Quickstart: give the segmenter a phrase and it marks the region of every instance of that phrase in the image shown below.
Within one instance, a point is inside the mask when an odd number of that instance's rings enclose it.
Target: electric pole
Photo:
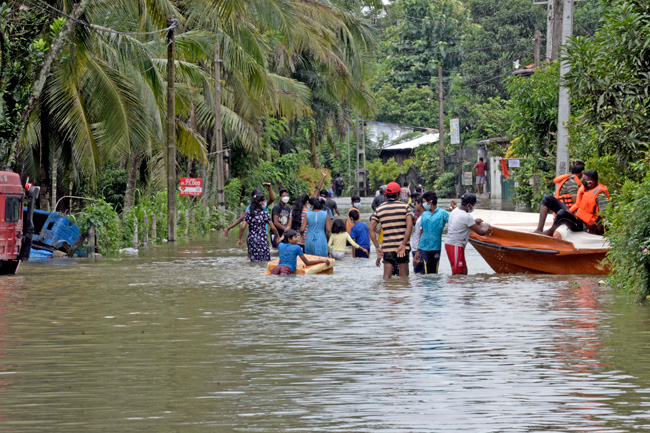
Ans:
[[[564,79],[570,70],[570,65],[567,59],[562,59],[560,67],[560,85],[559,96],[558,119],[557,148],[556,175],[566,174],[569,170],[569,159],[568,148],[569,134],[567,129],[570,113],[570,105],[569,90],[564,84]],[[574,0],[564,0],[564,13],[562,21],[562,46],[566,46],[567,41],[573,34],[573,12]]]
[[[215,50],[214,67],[215,91],[214,98],[215,110],[214,115],[215,119],[214,128],[214,138],[216,154],[215,161],[215,171],[218,208],[220,212],[225,212],[224,183],[224,171],[223,148],[221,109],[221,65],[222,61],[220,57],[220,42],[217,41]]]
[[[176,241],[177,223],[177,201],[176,158],[175,113],[175,39],[174,35],[176,20],[170,17],[168,21],[169,30],[167,34],[168,73],[167,100],[167,156],[166,160],[167,170],[167,190],[168,194],[167,207],[167,225],[168,230],[167,239],[171,242]]]
[[[444,153],[445,146],[444,141],[444,119],[443,102],[444,96],[443,91],[442,66],[438,66],[438,88],[439,110],[439,161],[441,173],[443,173],[445,168]]]

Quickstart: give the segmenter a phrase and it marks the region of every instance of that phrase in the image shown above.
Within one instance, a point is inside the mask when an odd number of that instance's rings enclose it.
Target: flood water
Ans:
[[[235,231],[227,241],[220,234],[143,249],[138,257],[62,260],[23,264],[18,275],[0,278],[0,431],[23,432],[201,431],[220,432],[500,432],[573,431],[623,432],[650,429],[650,310],[598,283],[599,277],[495,275],[471,247],[468,253],[470,276],[451,276],[445,256],[438,275],[383,281],[374,261],[348,260],[337,264],[334,275],[280,277],[262,276],[263,266],[249,264],[244,251],[237,249]]]

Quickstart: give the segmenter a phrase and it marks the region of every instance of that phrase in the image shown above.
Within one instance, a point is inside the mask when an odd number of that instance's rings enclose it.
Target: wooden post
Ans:
[[[176,169],[175,104],[175,40],[174,35],[176,20],[170,17],[168,20],[168,26],[172,26],[167,34],[168,74],[167,103],[167,188],[168,192],[167,209],[167,222],[168,228],[167,239],[171,242],[176,241],[177,233],[177,190]]]
[[[93,256],[97,251],[97,237],[96,226],[92,223],[91,222],[89,227],[88,234],[88,243],[90,250],[90,252]]]
[[[142,228],[143,236],[143,242],[148,245],[149,237],[149,232],[148,225],[149,227],[148,215],[145,213],[143,217],[143,230]]]
[[[152,241],[154,244],[157,240],[157,218],[155,212],[152,216],[151,229],[151,233]]]
[[[539,68],[541,64],[541,32],[537,29],[534,34],[534,59],[535,69]]]
[[[443,91],[442,70],[442,66],[438,66],[438,88],[439,110],[439,161],[441,173],[443,173],[445,169],[444,152],[445,148],[444,137],[444,119],[443,102],[444,96]]]
[[[132,242],[133,248],[137,249],[138,247],[138,223],[137,218],[134,222],[134,231],[132,239]]]
[[[218,207],[221,212],[225,211],[224,178],[224,167],[222,134],[221,103],[221,65],[222,61],[220,57],[220,42],[217,41],[215,49],[214,67],[215,93],[214,103],[215,107],[215,115],[214,134],[216,157],[216,178],[217,200]]]

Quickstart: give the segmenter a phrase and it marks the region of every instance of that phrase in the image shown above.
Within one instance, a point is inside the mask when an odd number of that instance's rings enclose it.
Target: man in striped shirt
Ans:
[[[399,200],[401,189],[399,183],[391,182],[386,186],[385,201],[377,209],[371,218],[370,234],[379,259],[383,259],[384,267],[384,279],[390,279],[393,272],[393,267],[398,266],[401,278],[409,275],[409,253],[410,247],[409,242],[413,226],[413,216],[409,205]],[[383,230],[383,244],[379,246],[375,229],[379,223]]]

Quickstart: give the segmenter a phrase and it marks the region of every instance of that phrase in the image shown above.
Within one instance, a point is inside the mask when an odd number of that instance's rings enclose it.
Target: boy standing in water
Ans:
[[[451,265],[452,274],[467,274],[468,270],[465,257],[465,248],[469,238],[470,229],[481,235],[485,234],[490,230],[489,226],[481,227],[482,219],[475,219],[470,215],[478,201],[473,193],[465,193],[461,198],[461,205],[452,211],[449,216],[448,225],[448,233],[445,244],[445,248]]]
[[[307,259],[304,255],[302,249],[298,244],[299,239],[298,234],[295,230],[290,229],[285,231],[284,236],[284,242],[281,242],[278,247],[279,253],[279,265],[272,270],[271,274],[276,275],[290,275],[295,273],[297,265],[297,257],[299,256],[305,265],[308,266],[324,263],[329,265],[330,261],[326,259],[312,261]]]
[[[353,257],[358,258],[369,258],[369,254],[368,252],[370,248],[369,231],[367,224],[361,221],[360,220],[360,214],[357,209],[353,209],[348,213],[349,218],[353,221],[353,225],[350,231],[350,237],[359,245],[368,251],[364,251],[360,249],[353,249]]]

